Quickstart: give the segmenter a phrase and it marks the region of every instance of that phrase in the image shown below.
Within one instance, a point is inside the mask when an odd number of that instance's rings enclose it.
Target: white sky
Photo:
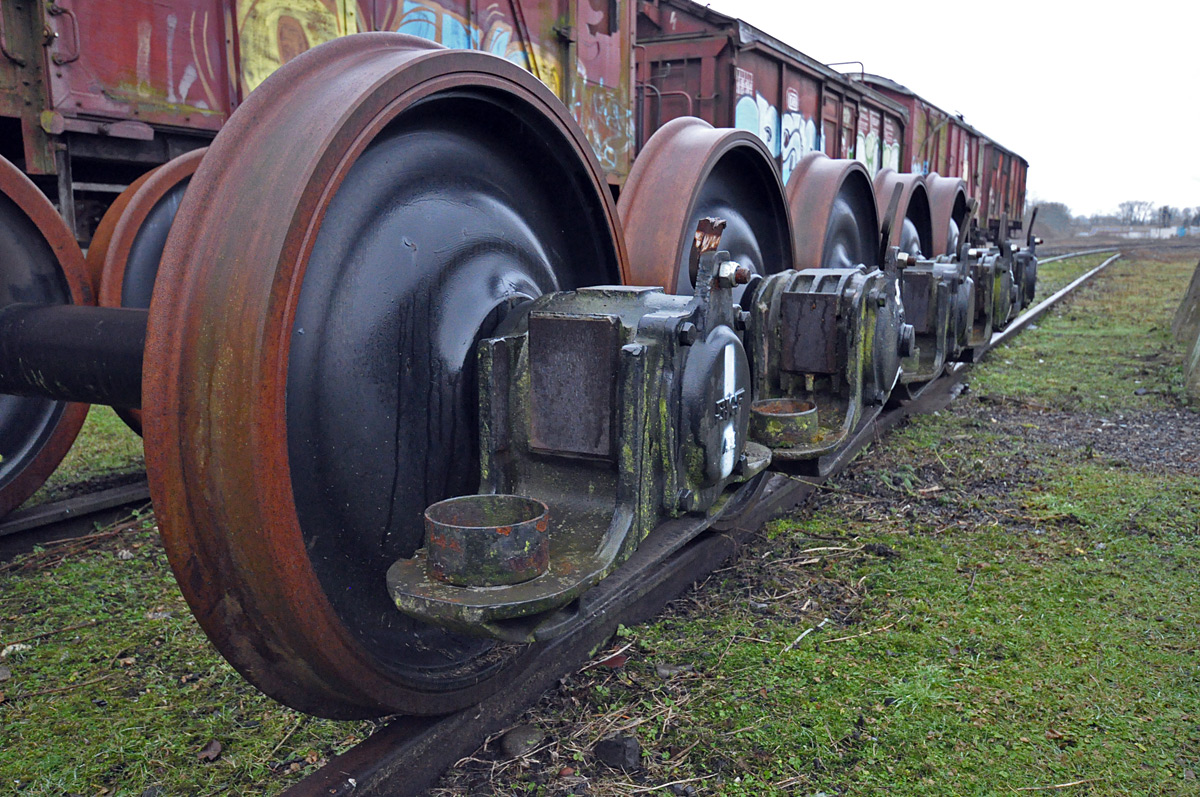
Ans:
[[[962,113],[968,123],[1030,161],[1028,193],[1040,201],[1064,201],[1076,215],[1114,211],[1123,200],[1145,200],[1177,207],[1200,207],[1200,4],[1157,0],[1089,2],[986,0],[923,2],[856,0],[852,3],[785,0],[709,0],[708,5],[718,12],[743,19],[822,62],[861,60],[868,71],[894,79],[947,111]]]

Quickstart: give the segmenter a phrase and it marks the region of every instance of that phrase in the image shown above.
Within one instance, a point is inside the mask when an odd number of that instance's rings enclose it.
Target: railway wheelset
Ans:
[[[665,125],[642,150],[617,203],[581,130],[549,89],[511,62],[395,34],[363,34],[324,44],[286,64],[249,97],[205,152],[170,163],[130,188],[103,222],[87,261],[50,204],[14,167],[0,163],[0,513],[16,507],[53,471],[83,422],[87,402],[114,405],[143,436],[158,525],[180,588],[212,643],[250,682],[275,699],[306,712],[338,718],[447,713],[502,689],[543,642],[588,621],[587,592],[618,569],[666,521],[686,515],[710,523],[747,505],[768,469],[817,471],[866,418],[970,352],[1031,299],[1037,273],[1033,238],[1025,248],[978,239],[962,180],[881,172],[873,182],[861,163],[809,154],[786,185],[758,137],[686,117]]]

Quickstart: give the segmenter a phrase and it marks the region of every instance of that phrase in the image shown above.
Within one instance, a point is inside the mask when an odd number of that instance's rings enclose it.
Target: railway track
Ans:
[[[642,545],[627,566],[585,595],[590,622],[543,645],[526,669],[516,675],[512,686],[469,708],[443,717],[399,717],[282,794],[286,797],[316,797],[320,795],[373,795],[395,797],[420,794],[432,786],[447,768],[479,747],[490,736],[510,725],[546,690],[563,677],[584,665],[621,625],[637,624],[657,615],[666,604],[726,560],[768,519],[802,505],[824,481],[843,470],[863,448],[911,415],[941,410],[953,400],[969,367],[957,362],[901,406],[882,411],[862,424],[849,442],[817,477],[769,472],[743,504],[726,511],[724,517],[698,536],[693,536],[695,520],[684,517],[663,525]],[[1018,334],[1122,256],[1118,252],[1013,320],[1003,332],[996,333],[974,361]]]
[[[822,476],[798,475],[798,471],[766,474],[751,492],[742,494],[740,505],[727,508],[722,519],[697,536],[696,531],[706,519],[687,515],[662,525],[640,548],[625,568],[593,589],[581,602],[582,619],[571,632],[539,646],[513,678],[514,687],[499,692],[475,706],[441,717],[398,717],[363,742],[285,792],[293,797],[323,794],[419,794],[433,784],[450,765],[479,747],[490,735],[507,727],[547,689],[590,659],[621,624],[630,625],[647,620],[706,573],[720,566],[769,518],[800,506],[825,480],[841,471],[862,449],[912,414],[935,411],[950,404],[969,368],[957,362],[900,407],[884,410],[860,425],[847,446],[822,465]],[[10,515],[0,527],[0,561],[35,547],[78,538],[114,524],[148,502],[145,482],[38,506]],[[1116,253],[1045,300],[1014,319],[1004,331],[993,335],[984,353],[1021,332],[1061,300],[1119,258]],[[1087,250],[1062,256],[1075,257],[1093,253]]]

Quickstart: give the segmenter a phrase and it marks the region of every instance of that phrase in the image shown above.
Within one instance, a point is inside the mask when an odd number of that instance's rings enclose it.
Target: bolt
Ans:
[[[887,295],[883,292],[877,290],[873,292],[873,301],[877,307],[882,308],[887,305]]]
[[[748,326],[749,313],[745,310],[740,308],[734,308],[734,326],[737,331],[745,331]]]
[[[917,260],[916,256],[906,252],[899,252],[896,257],[896,263],[901,267],[906,267],[915,264]]]
[[[739,266],[734,273],[734,280],[736,284],[743,285],[748,283],[752,275],[752,271],[748,268],[744,266]]]
[[[685,322],[678,328],[678,341],[680,345],[685,346],[693,345],[697,340],[699,336],[699,329],[693,322]]]

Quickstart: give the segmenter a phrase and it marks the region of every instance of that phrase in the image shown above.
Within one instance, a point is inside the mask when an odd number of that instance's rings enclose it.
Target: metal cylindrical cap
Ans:
[[[548,507],[543,502],[517,495],[493,494],[461,496],[433,504],[424,512],[429,574],[431,578],[458,586],[500,586],[528,581],[546,572],[549,562]]]
[[[771,448],[789,448],[814,442],[819,432],[817,407],[812,402],[789,398],[760,399],[752,403],[750,424],[751,436],[754,440]]]

